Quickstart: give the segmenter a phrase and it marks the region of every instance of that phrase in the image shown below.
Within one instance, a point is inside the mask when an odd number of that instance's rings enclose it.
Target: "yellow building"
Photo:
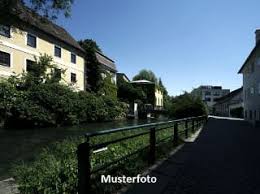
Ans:
[[[79,45],[75,39],[64,29],[34,13],[27,8],[21,5],[18,5],[12,9],[13,18],[0,22],[0,77],[7,77],[14,74],[20,74],[24,71],[30,71],[30,65],[38,56],[45,54],[52,56],[54,64],[60,69],[66,70],[64,75],[62,77],[62,81],[73,86],[77,90],[84,90],[84,70],[85,66],[84,59],[84,50]]]
[[[156,88],[155,91],[155,108],[160,109],[164,108],[163,107],[163,93],[160,89]]]

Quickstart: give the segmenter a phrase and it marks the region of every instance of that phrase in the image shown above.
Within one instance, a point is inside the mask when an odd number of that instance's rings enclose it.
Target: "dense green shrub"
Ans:
[[[18,127],[49,126],[72,125],[86,122],[99,121],[107,121],[115,119],[119,117],[123,117],[126,111],[126,107],[113,96],[115,95],[101,96],[83,91],[79,92],[76,91],[72,88],[59,82],[60,80],[55,78],[55,65],[51,64],[52,60],[49,56],[43,56],[33,65],[38,67],[38,69],[32,72],[9,78],[8,80],[1,80],[0,85],[0,121],[4,121],[5,127]],[[51,70],[46,73],[47,69]]]
[[[16,180],[18,183],[20,192],[24,194],[49,194],[53,193],[58,194],[71,194],[76,193],[77,189],[77,170],[76,149],[78,144],[82,143],[85,140],[83,139],[75,139],[65,140],[61,143],[57,143],[45,149],[39,154],[37,158],[33,163],[16,165],[13,170]]]
[[[49,148],[44,149],[34,161],[28,164],[16,164],[13,169],[14,176],[19,186],[20,193],[29,194],[47,194],[51,193],[60,194],[77,194],[77,158],[76,151],[79,144],[84,142],[85,138],[74,138],[72,139],[68,139],[50,146]],[[91,158],[91,164],[92,170],[109,163],[134,152],[149,145],[149,133],[148,135],[141,136],[121,142],[109,145],[107,150],[99,153],[92,153]],[[105,175],[109,174],[117,176],[123,175],[134,176],[142,172],[148,165],[148,148],[138,154],[120,163],[114,163],[112,167],[101,171],[100,173]],[[156,146],[157,152],[157,158],[165,157],[173,147],[172,140],[172,128],[170,128],[158,131],[156,134],[157,142],[169,137],[163,144]],[[95,144],[109,141],[124,137],[146,132],[148,129],[138,129],[90,138],[90,143]],[[123,185],[105,185],[100,183],[100,174],[94,174],[92,177],[92,183],[93,193],[113,193]],[[183,124],[179,126],[179,130],[184,131]],[[166,128],[168,125],[160,126]]]
[[[173,98],[170,100],[171,102],[168,108],[169,114],[171,117],[176,118],[183,118],[196,116],[207,115],[207,109],[205,105],[201,99],[192,95],[188,93],[184,93],[184,94]]]

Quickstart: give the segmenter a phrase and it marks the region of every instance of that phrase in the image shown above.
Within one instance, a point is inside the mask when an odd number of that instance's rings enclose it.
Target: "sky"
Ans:
[[[260,27],[260,1],[254,0],[198,0],[194,1],[190,0],[75,0],[72,9],[72,16],[68,18],[61,17],[55,22],[67,29],[76,40],[85,39],[94,39],[101,48],[104,53],[115,61],[118,71],[126,74],[130,79],[142,69],[148,69],[153,71],[157,76],[161,78],[170,95],[178,95],[186,91],[190,91],[194,88],[200,85],[220,85],[225,88],[233,90],[242,86],[242,75],[237,73],[240,68],[255,44],[255,30]]]

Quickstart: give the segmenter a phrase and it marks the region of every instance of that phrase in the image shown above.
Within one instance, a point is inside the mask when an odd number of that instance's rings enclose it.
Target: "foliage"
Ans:
[[[102,83],[102,85],[98,93],[99,94],[112,97],[112,98],[116,99],[117,97],[117,87],[110,73],[106,72],[103,73],[104,77]]]
[[[155,74],[150,70],[149,70],[144,69],[140,71],[137,75],[133,77],[133,80],[146,80],[156,83],[158,82],[158,80]]]
[[[28,164],[17,164],[14,168],[14,172],[16,180],[19,185],[19,192],[26,194],[43,194],[48,193],[65,194],[71,194],[76,193],[77,187],[77,168],[76,151],[77,145],[84,141],[83,137],[78,139],[65,140],[61,143],[57,143],[49,147],[44,149],[38,156],[36,160],[32,163]]]
[[[19,186],[20,193],[29,194],[33,193],[40,194],[48,193],[65,194],[77,194],[77,158],[76,151],[79,144],[84,142],[85,138],[73,138],[56,143],[48,148],[45,148],[37,158],[31,164],[17,164],[14,168],[14,176]],[[148,165],[147,160],[148,154],[147,149],[136,154],[120,163],[113,163],[116,160],[132,153],[149,145],[149,132],[148,134],[120,142],[115,143],[110,145],[107,150],[99,153],[92,153],[91,158],[91,170],[96,169],[104,165],[113,162],[111,167],[101,171],[99,174],[92,174],[92,182],[93,194],[98,193],[113,193],[119,190],[122,184],[116,185],[106,185],[100,183],[100,174],[106,175],[109,174],[112,176],[119,176],[123,175],[134,176],[142,172]],[[164,129],[157,132],[156,135],[157,141],[161,143],[156,146],[156,157],[159,158],[165,157],[173,148],[172,141],[172,126],[166,125],[162,126]],[[139,134],[148,131],[144,128],[139,128],[139,129],[98,136],[96,137],[90,138],[91,145],[131,136]],[[183,128],[184,123],[179,123],[180,135],[183,135],[184,126]]]
[[[117,77],[118,87],[118,92],[117,90],[118,98],[121,100],[128,103],[131,103],[138,100],[144,100],[146,98],[146,94],[144,92],[141,88],[133,87],[133,85],[128,82],[127,82],[123,79],[119,77]]]
[[[172,105],[171,103],[169,113],[171,117],[178,118],[183,118],[188,117],[205,115],[207,114],[207,110],[205,105],[201,99],[190,94],[186,93],[184,93],[184,94],[171,99]]]
[[[71,7],[74,2],[74,0],[1,0],[0,3],[1,1],[0,9],[4,11],[7,15],[13,7],[17,7],[20,8],[21,6],[28,7],[28,8],[44,17],[44,18],[53,20],[57,19],[58,15],[62,12],[64,16],[67,17],[71,16]]]
[[[85,39],[87,40],[83,40],[79,41],[80,46],[85,50],[85,57],[87,73],[87,81],[86,79],[87,85],[87,89],[96,93],[99,92],[103,82],[102,77],[101,75],[102,71],[101,67],[96,57],[96,51],[102,52],[101,51],[101,50],[95,41],[90,39]]]
[[[104,97],[82,91],[78,93],[68,86],[60,83],[56,76],[55,72],[56,66],[52,64],[52,59],[46,55],[39,58],[32,66],[32,71],[18,76],[14,76],[0,82],[0,100],[1,120],[4,120],[5,127],[25,127],[42,126],[73,125],[85,122],[99,121],[112,120],[124,115],[126,108],[122,103],[117,101],[116,98],[110,96]]]
[[[147,80],[155,83],[156,88],[160,90],[162,92],[163,96],[164,108],[168,109],[170,107],[165,107],[169,105],[169,101],[170,95],[169,97],[168,92],[166,88],[163,83],[161,78],[157,78],[157,76],[150,70],[143,69],[135,76],[134,76],[133,80]]]

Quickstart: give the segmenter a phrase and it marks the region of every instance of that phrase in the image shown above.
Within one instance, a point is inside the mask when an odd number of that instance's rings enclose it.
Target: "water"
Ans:
[[[103,130],[122,127],[148,123],[151,122],[155,122],[155,120],[126,120],[122,121],[117,121],[101,123],[94,123],[78,126],[58,128],[52,128],[32,129],[24,130],[26,129],[18,130],[13,129],[9,130],[0,129],[0,155],[1,153],[0,162],[0,180],[11,177],[11,168],[14,163],[22,160],[26,162],[32,160],[40,151],[43,147],[47,146],[53,142],[62,140],[69,137],[82,136],[87,132],[94,131]]]

